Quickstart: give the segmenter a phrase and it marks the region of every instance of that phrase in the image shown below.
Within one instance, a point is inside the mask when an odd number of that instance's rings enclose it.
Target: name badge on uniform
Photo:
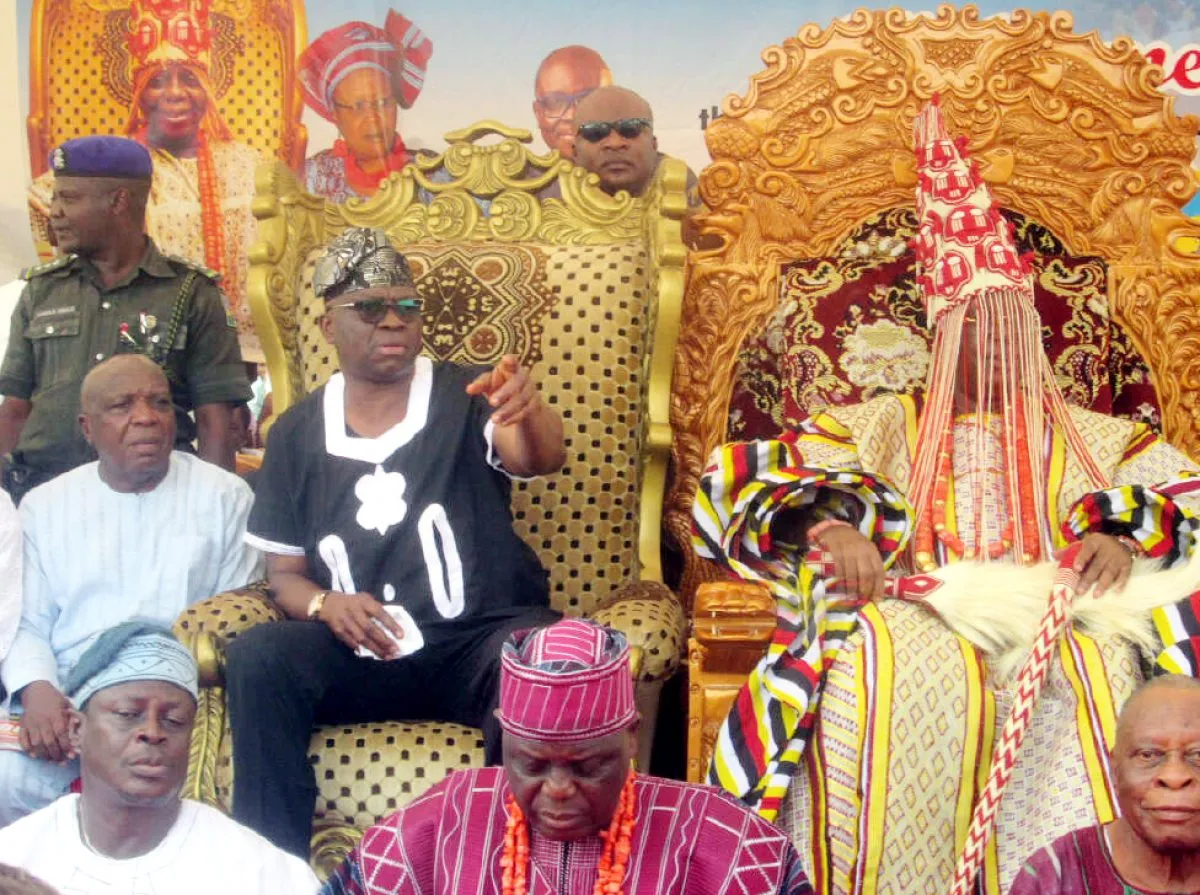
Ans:
[[[80,334],[82,315],[76,307],[65,306],[37,310],[32,316],[24,332],[26,338],[38,340],[66,336],[76,336]]]

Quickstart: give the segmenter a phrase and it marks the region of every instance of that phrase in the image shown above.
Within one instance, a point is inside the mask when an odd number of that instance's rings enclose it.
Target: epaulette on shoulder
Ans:
[[[74,254],[66,254],[57,257],[47,262],[27,268],[20,275],[21,279],[26,280],[58,270],[67,266],[78,257]]]
[[[176,255],[164,253],[163,257],[170,261],[196,271],[213,281],[215,283],[219,283],[222,278],[220,273],[203,265]]]

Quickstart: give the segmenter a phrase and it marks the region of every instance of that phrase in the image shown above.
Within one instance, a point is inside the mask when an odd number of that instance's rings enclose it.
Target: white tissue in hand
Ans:
[[[388,639],[397,644],[399,651],[395,658],[402,658],[413,654],[423,648],[424,644],[423,636],[412,618],[403,607],[397,604],[387,604],[382,607],[403,629],[405,635],[401,638],[397,638],[378,620],[371,621],[383,630]],[[360,657],[377,659],[381,658],[366,646],[360,646],[355,652]]]

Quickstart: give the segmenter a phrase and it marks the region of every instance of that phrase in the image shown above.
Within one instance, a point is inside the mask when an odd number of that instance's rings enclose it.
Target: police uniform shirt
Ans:
[[[434,362],[423,356],[416,360],[405,419],[377,438],[360,438],[347,430],[344,401],[345,383],[340,374],[279,417],[271,432],[248,525],[247,542],[265,552],[307,558],[309,576],[322,588],[346,593],[367,592],[384,603],[407,631],[419,633],[402,647],[412,650],[469,625],[484,625],[548,602],[548,577],[531,549],[513,532],[509,502],[512,483],[491,450],[490,406],[482,396],[469,396],[464,389],[481,370]]]
[[[137,267],[113,287],[106,288],[93,264],[72,254],[27,271],[28,283],[12,317],[7,350],[0,373],[0,394],[33,402],[16,450],[26,464],[59,472],[92,460],[96,456],[79,432],[78,419],[81,383],[90,369],[113,354],[154,348],[169,333],[171,316],[186,275],[196,271],[191,297],[165,361],[178,423],[177,445],[185,446],[195,438],[195,427],[187,412],[205,404],[246,401],[251,397],[233,323],[212,273],[160,252],[150,239]],[[121,337],[121,325],[125,323],[129,336]]]

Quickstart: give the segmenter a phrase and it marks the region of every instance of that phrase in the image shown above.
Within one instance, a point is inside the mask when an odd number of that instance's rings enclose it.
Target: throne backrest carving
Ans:
[[[1200,120],[1174,115],[1172,99],[1156,89],[1162,74],[1125,39],[1106,45],[1096,34],[1074,34],[1070,14],[1017,12],[981,20],[977,7],[940,7],[936,15],[910,15],[901,9],[859,11],[824,28],[813,24],[761,54],[767,69],[751,77],[747,94],[726,98],[723,115],[705,131],[713,163],[700,175],[701,193],[709,210],[698,225],[722,246],[692,257],[672,395],[675,476],[668,500],[667,528],[684,557],[684,601],[715,569],[693,557],[689,539],[691,503],[707,456],[727,437],[730,397],[738,355],[748,334],[759,331],[778,304],[781,266],[797,260],[827,257],[871,215],[913,204],[916,181],[911,132],[919,107],[937,92],[951,133],[963,135],[998,203],[1054,232],[1072,256],[1102,258],[1107,268],[1108,311],[1146,361],[1161,404],[1165,436],[1197,457],[1200,450],[1200,258],[1177,250],[1176,241],[1200,234],[1200,227],[1180,211],[1196,188],[1190,165]]]
[[[812,413],[833,406],[854,404],[885,394],[923,394],[933,341],[916,281],[915,256],[909,243],[919,226],[914,207],[885,210],[865,221],[828,257],[797,260],[782,266],[777,306],[759,329],[750,331],[741,346],[731,394],[728,437],[732,440],[766,439],[795,428]],[[1125,330],[1109,318],[1107,298],[1108,267],[1102,257],[1069,255],[1059,238],[1040,225],[1013,212],[1002,212],[1013,225],[1018,252],[1029,258],[1033,276],[1035,305],[1042,321],[1042,344],[1066,401],[1099,413],[1131,419],[1161,429],[1161,414],[1148,369]]]
[[[36,178],[47,170],[49,151],[65,140],[86,134],[122,134],[128,120],[131,94],[126,43],[130,0],[34,0],[31,15],[30,102],[27,128],[32,176]],[[279,157],[298,169],[304,160],[307,130],[299,123],[303,106],[295,71],[295,59],[307,42],[303,0],[212,0],[210,20],[213,29],[212,78],[218,106],[236,142],[249,145],[266,157]]]
[[[553,153],[539,157],[524,148],[530,134],[489,122],[445,135],[450,148],[441,156],[425,156],[388,179],[374,198],[337,204],[306,194],[283,164],[266,162],[258,171],[256,213],[261,241],[251,253],[250,301],[272,378],[275,410],[280,413],[325,382],[336,369],[336,356],[318,329],[324,304],[312,294],[312,269],[328,242],[348,226],[382,227],[408,259],[424,300],[424,353],[435,359],[490,366],[508,352],[530,367],[544,397],[564,418],[568,460],[560,474],[517,484],[512,495],[515,526],[550,572],[555,607],[574,614],[589,612],[626,578],[661,581],[661,521],[669,447],[668,411],[670,382],[683,286],[684,253],[679,224],[685,210],[686,167],[679,161],[664,161],[650,191],[641,199],[608,197],[597,188],[595,178]]]

